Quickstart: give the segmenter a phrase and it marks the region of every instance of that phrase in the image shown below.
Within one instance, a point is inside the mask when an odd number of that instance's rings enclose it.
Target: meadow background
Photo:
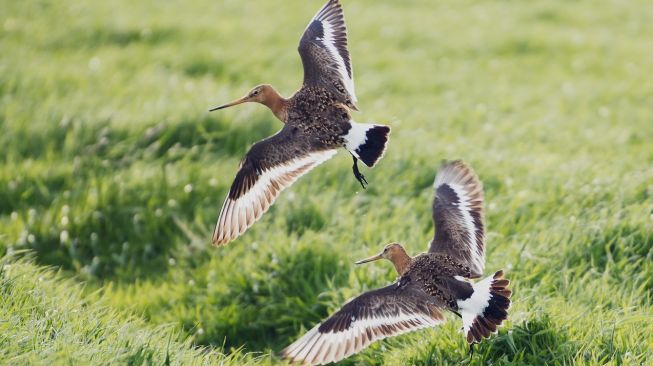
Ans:
[[[221,249],[209,245],[214,221],[242,156],[249,146],[282,126],[263,106],[249,105],[209,114],[207,108],[240,96],[253,86],[266,81],[288,96],[300,86],[303,74],[296,46],[309,18],[322,6],[323,0],[253,1],[225,0],[149,1],[0,0],[0,364],[283,364],[275,354],[350,297],[395,280],[389,262],[354,267],[353,262],[378,251],[386,242],[399,241],[412,253],[424,251],[432,234],[430,211],[433,178],[441,159],[463,158],[475,168],[486,187],[488,274],[503,267],[512,282],[514,301],[508,324],[470,358],[455,316],[444,326],[383,341],[342,364],[485,365],[653,365],[653,8],[649,1],[576,1],[344,0],[360,111],[355,120],[390,124],[393,129],[388,152],[377,167],[363,171],[371,185],[363,192],[351,173],[351,159],[344,151],[297,182],[247,234]]]

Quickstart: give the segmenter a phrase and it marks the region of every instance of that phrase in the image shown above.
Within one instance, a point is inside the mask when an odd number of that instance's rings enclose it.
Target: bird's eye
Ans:
[[[384,251],[385,254],[388,250],[388,248],[385,248]]]
[[[250,95],[253,96],[257,95],[259,92],[258,90],[253,90],[255,91],[252,91]]]

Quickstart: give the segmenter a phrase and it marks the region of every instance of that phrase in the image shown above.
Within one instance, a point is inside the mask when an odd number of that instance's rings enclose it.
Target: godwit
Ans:
[[[435,198],[432,205],[432,210],[435,232],[428,252],[411,258],[400,244],[394,243],[387,245],[381,253],[355,263],[359,264],[384,258],[392,262],[399,276],[396,282],[390,286],[367,292],[349,301],[337,312],[281,352],[282,356],[292,361],[310,365],[336,362],[358,352],[377,340],[419,329],[434,326],[445,321],[441,310],[449,310],[462,318],[464,333],[472,351],[472,345],[493,334],[507,317],[511,292],[508,288],[509,281],[503,278],[503,271],[498,271],[494,275],[473,283],[469,279],[481,277],[484,267],[483,189],[481,184],[470,167],[459,161],[444,164],[435,180]]]
[[[254,87],[246,96],[229,103],[210,109],[212,111],[247,102],[256,102],[267,106],[284,125],[278,133],[254,144],[241,162],[239,170],[221,209],[213,236],[213,243],[217,245],[226,244],[240,235],[266,212],[280,192],[313,168],[332,157],[340,146],[351,152],[354,161],[352,169],[356,178],[364,188],[367,182],[358,169],[357,160],[361,160],[369,167],[374,166],[384,153],[390,128],[384,125],[355,123],[351,118],[349,109],[357,110],[354,89],[352,64],[347,47],[347,35],[342,8],[337,0],[330,0],[312,19],[305,30],[298,47],[304,70],[304,84],[290,99],[283,98],[272,86],[265,84]]]

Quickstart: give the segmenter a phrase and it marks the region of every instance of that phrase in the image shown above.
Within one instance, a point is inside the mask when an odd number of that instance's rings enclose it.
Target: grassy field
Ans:
[[[301,31],[323,1],[100,1],[0,0],[0,341],[0,364],[282,364],[275,354],[351,296],[395,280],[389,263],[354,267],[353,262],[376,252],[387,242],[400,241],[414,254],[425,250],[432,233],[430,206],[432,180],[441,159],[463,158],[473,166],[486,186],[488,273],[503,267],[512,282],[514,304],[508,324],[469,358],[456,316],[444,326],[383,341],[342,364],[397,365],[632,365],[653,364],[653,9],[647,1],[396,1],[344,0],[360,109],[355,119],[390,124],[393,130],[387,154],[375,169],[363,171],[371,185],[363,192],[351,173],[351,159],[343,152],[296,183],[247,234],[222,249],[210,246],[210,235],[225,193],[248,146],[282,126],[263,106],[246,106],[209,114],[207,108],[243,95],[253,85],[268,81],[287,96],[300,86],[303,71],[296,49]]]

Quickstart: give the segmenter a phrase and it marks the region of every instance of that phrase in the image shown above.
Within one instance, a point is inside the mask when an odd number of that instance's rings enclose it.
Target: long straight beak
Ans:
[[[238,99],[229,103],[225,104],[209,109],[209,113],[210,112],[222,109],[236,105],[241,104],[248,101],[246,96],[242,98]]]
[[[383,258],[383,252],[373,256],[366,259],[360,260],[354,263],[357,264],[361,264],[373,261],[378,260]]]

